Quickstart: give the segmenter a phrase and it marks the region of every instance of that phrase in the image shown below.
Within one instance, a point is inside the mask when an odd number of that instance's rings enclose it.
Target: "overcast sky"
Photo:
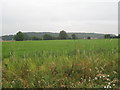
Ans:
[[[118,0],[3,0],[2,5],[2,11],[0,7],[0,16],[2,12],[2,23],[0,21],[0,25],[2,24],[2,35],[10,34],[14,34],[19,31],[28,32],[59,32],[60,30],[64,30],[68,32],[87,32],[106,33],[110,33],[117,34],[118,32]]]

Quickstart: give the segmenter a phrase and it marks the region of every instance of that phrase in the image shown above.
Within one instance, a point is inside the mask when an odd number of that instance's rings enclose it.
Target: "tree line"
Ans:
[[[42,38],[36,37],[37,36],[29,37],[29,36],[25,34],[20,31],[17,33],[16,34],[14,37],[14,40],[18,41],[29,40],[57,40],[61,39],[59,40],[72,39],[77,39],[77,36],[74,34],[71,35],[71,37],[68,36],[66,32],[67,31],[62,30],[62,32],[61,30],[58,37],[51,36],[50,34],[44,34]]]
[[[105,34],[104,38],[108,39],[111,38],[120,38],[120,34],[117,35],[119,36],[112,36],[109,34]]]
[[[65,33],[67,32],[63,30],[59,32],[59,36],[57,37],[55,37],[49,34],[44,34],[42,38],[40,38],[36,36],[30,37],[24,33],[23,34],[20,30],[17,34],[16,32],[16,35],[14,35],[14,40],[18,41],[29,40],[59,40],[72,39],[78,39],[76,35],[77,34],[73,34],[69,37],[67,33]],[[104,38],[108,39],[111,38],[120,38],[120,34],[117,36],[111,36],[110,34],[106,34],[105,33]],[[87,37],[87,39],[91,39],[91,37]]]

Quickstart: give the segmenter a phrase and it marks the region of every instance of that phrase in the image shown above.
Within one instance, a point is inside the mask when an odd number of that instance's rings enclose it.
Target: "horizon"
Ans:
[[[107,34],[116,35],[117,36],[119,34],[110,33],[106,33],[94,32],[67,32],[66,30],[66,33],[90,33],[94,34],[92,33],[97,34]],[[23,33],[60,33],[58,32],[50,32],[49,31],[47,32],[48,31],[45,32],[40,31],[42,32],[33,32],[35,31],[31,32],[33,31],[27,32],[28,31],[24,32],[20,31]],[[17,32],[14,34],[5,34],[0,36],[4,36],[15,35]],[[64,31],[65,31],[65,30],[64,29]],[[18,32],[19,32],[19,31],[18,30]]]

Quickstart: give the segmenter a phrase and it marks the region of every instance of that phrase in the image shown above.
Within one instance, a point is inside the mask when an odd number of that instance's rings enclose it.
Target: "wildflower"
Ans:
[[[78,83],[79,84],[81,84],[80,80]]]
[[[106,88],[106,86],[103,87]]]
[[[40,83],[40,81],[37,82]]]
[[[86,79],[84,79],[84,82],[86,82]]]
[[[91,79],[91,77],[88,78]]]
[[[107,88],[111,88],[111,86],[109,85],[107,85]]]
[[[109,81],[111,80],[107,78],[107,81]]]
[[[103,79],[105,76],[106,75],[103,75]]]
[[[13,80],[12,83],[15,83]]]
[[[110,75],[107,75],[107,77],[110,77]]]
[[[95,80],[97,80],[97,77],[95,77]]]
[[[110,83],[109,81],[108,85],[112,84]]]
[[[115,84],[112,85],[115,86]]]
[[[108,87],[111,88],[111,86]]]
[[[107,85],[106,88],[109,88],[109,85]]]
[[[61,87],[65,87],[65,85],[61,85]]]
[[[93,71],[91,69],[88,70]]]

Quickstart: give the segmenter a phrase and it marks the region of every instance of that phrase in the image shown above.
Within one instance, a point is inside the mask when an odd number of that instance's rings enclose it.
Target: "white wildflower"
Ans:
[[[13,80],[12,83],[15,83]]]
[[[109,86],[108,84],[106,88],[109,88]]]
[[[103,87],[106,88],[106,86]]]
[[[103,79],[105,76],[106,75],[103,75]]]
[[[112,85],[115,86],[115,84]]]
[[[108,87],[111,88],[111,86]]]
[[[37,82],[40,83],[40,81]]]
[[[95,80],[97,80],[97,77],[95,77]]]

